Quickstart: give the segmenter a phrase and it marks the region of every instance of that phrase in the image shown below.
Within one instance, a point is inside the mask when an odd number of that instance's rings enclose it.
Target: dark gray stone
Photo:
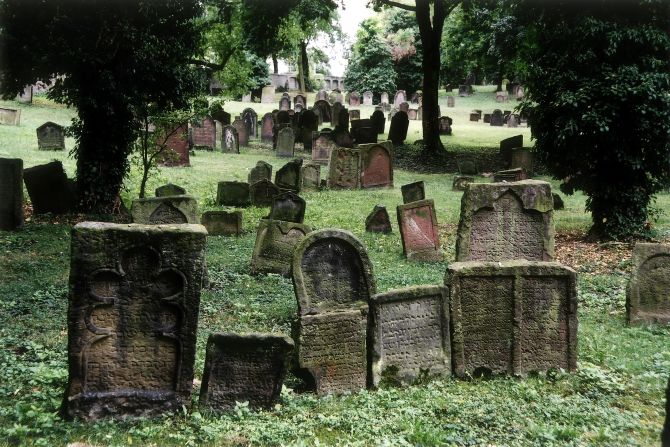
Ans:
[[[281,193],[281,189],[274,185],[270,180],[262,179],[250,185],[249,190],[251,205],[258,207],[270,207],[275,196]]]
[[[38,143],[38,150],[65,150],[65,145],[64,141],[65,137],[65,130],[63,126],[52,122],[46,122],[37,128],[36,131]]]
[[[391,119],[391,123],[388,136],[395,146],[402,145],[407,137],[407,133],[409,124],[409,120],[406,112],[400,111],[396,112]]]
[[[186,194],[186,190],[183,188],[177,185],[169,183],[170,184],[163,185],[155,189],[155,196],[158,197],[174,196]]]
[[[231,181],[223,181],[218,183],[217,194],[217,199],[216,201],[217,205],[240,207],[245,207],[250,205],[250,201],[249,184],[245,182]]]
[[[272,176],[272,165],[262,160],[257,162],[255,167],[251,169],[251,170],[248,176],[248,184],[252,185],[257,182],[264,179],[271,180]]]
[[[296,194],[290,191],[279,194],[273,198],[271,210],[268,219],[288,222],[303,223],[306,205],[305,200]]]
[[[207,229],[209,236],[236,236],[241,235],[243,231],[242,222],[242,211],[208,211],[202,214],[201,224]]]
[[[366,221],[365,227],[367,232],[383,233],[387,234],[392,232],[390,218],[385,206],[379,205],[375,205],[375,206],[371,213],[367,216]]]
[[[33,207],[33,213],[38,214],[48,213],[61,214],[70,212],[74,209],[76,202],[76,196],[73,186],[68,180],[62,165],[61,161],[54,161],[47,164],[35,166],[30,168],[24,169],[23,176],[24,182]]]
[[[23,226],[24,222],[23,203],[23,160],[17,159],[0,158],[0,230],[14,230]]]
[[[425,198],[425,185],[423,181],[416,182],[400,186],[403,199],[403,203],[405,204],[426,199]]]
[[[297,193],[300,192],[301,184],[301,169],[303,161],[302,159],[294,159],[286,164],[278,170],[275,176],[275,185],[282,189],[293,191]]]

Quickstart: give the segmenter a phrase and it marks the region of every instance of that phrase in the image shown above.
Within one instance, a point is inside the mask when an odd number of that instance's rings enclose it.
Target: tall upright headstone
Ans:
[[[360,184],[362,188],[385,187],[393,187],[393,144],[389,141],[378,143],[359,145],[361,167],[360,168]]]
[[[372,127],[376,134],[383,134],[385,130],[385,126],[386,120],[384,114],[381,110],[376,110],[372,114],[370,119]]]
[[[279,130],[277,140],[277,148],[276,155],[279,157],[293,157],[294,153],[295,141],[295,136],[294,131],[292,127],[286,127]]]
[[[258,114],[254,110],[250,108],[243,109],[243,111],[241,116],[245,126],[245,128],[249,137],[258,137]]]
[[[363,94],[363,104],[365,105],[369,105],[369,106],[373,105],[373,93],[370,91],[365,91]]]
[[[239,137],[237,129],[231,125],[224,125],[222,128],[222,139],[221,144],[222,152],[227,153],[240,153],[239,148]]]
[[[398,90],[395,94],[393,103],[394,107],[398,108],[399,107],[401,103],[403,103],[407,101],[406,92],[403,90]]]
[[[200,120],[195,121],[190,123],[191,146],[195,149],[215,150],[216,146],[216,122],[210,117],[205,117]]]
[[[276,195],[273,199],[271,209],[268,219],[282,221],[286,222],[303,223],[306,206],[306,203],[304,199],[298,195],[290,191],[289,191]]]
[[[409,120],[407,114],[403,111],[398,111],[392,117],[388,136],[395,146],[403,144],[406,138],[409,125]]]
[[[273,138],[273,133],[274,121],[272,113],[268,112],[263,116],[261,130],[261,137],[262,141],[267,142],[272,142]]]
[[[301,182],[300,176],[303,159],[299,158],[290,161],[278,170],[275,175],[275,183],[279,188],[296,192],[300,192]]]
[[[331,152],[336,145],[331,136],[331,132],[312,132],[313,139],[312,146],[312,161],[321,164],[328,164]]]
[[[163,143],[167,149],[167,151],[159,163],[166,166],[190,166],[190,150],[188,138],[188,127],[187,122],[170,128],[161,130],[163,137],[159,137],[159,141]]]
[[[23,159],[18,159],[0,158],[0,230],[14,230],[23,226],[24,221],[23,204]]]
[[[292,108],[291,107],[291,102],[290,98],[286,97],[282,97],[279,102],[279,110],[282,111],[287,111]]]
[[[242,119],[238,118],[233,121],[232,126],[236,129],[238,137],[238,141],[239,145],[244,147],[248,146],[250,136],[248,131],[246,125]]]
[[[310,163],[303,166],[301,175],[302,181],[302,190],[318,190],[321,185],[321,166],[314,163]]]
[[[670,245],[654,243],[636,243],[633,252],[633,260],[634,268],[628,284],[626,306],[628,323],[632,325],[651,324],[670,324]]]
[[[328,167],[329,171],[328,180],[328,187],[335,189],[357,189],[360,185],[360,150],[354,149],[335,147],[332,151]]]
[[[147,417],[156,416],[190,406],[194,369],[199,303],[205,265],[206,229],[199,225],[155,226],[84,222],[75,226],[72,232],[72,250],[70,272],[70,294],[68,310],[68,346],[69,378],[63,408],[67,417],[94,420],[104,417]]]

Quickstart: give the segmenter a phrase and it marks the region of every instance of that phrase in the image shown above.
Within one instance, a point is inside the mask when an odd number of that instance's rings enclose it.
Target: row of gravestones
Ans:
[[[493,126],[502,126],[506,124],[509,127],[517,127],[523,123],[527,123],[527,117],[522,114],[515,114],[508,110],[503,111],[499,109],[495,109],[492,113],[486,113],[482,115],[482,110],[477,109],[470,112],[470,122],[477,122],[483,119],[483,123],[487,123]]]
[[[316,96],[316,100],[321,100],[328,101],[333,105],[335,102],[346,103],[350,106],[373,105],[373,92],[369,91],[364,92],[362,95],[355,91],[349,92],[343,98],[341,91],[337,90],[333,90],[330,95],[324,90],[319,90]],[[407,102],[407,93],[403,90],[399,90],[395,93],[392,105],[393,104],[396,108],[402,103]],[[380,104],[385,105],[390,104],[389,99],[389,94],[385,92],[380,93]],[[422,96],[421,92],[415,92],[412,96],[411,101],[412,103],[421,104],[422,100]]]

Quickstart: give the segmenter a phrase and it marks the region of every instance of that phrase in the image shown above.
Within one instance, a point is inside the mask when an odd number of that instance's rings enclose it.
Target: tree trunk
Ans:
[[[302,92],[306,92],[306,83],[309,78],[309,62],[307,52],[307,45],[305,41],[300,41],[300,63],[302,64],[303,80],[303,84],[301,90]]]
[[[305,92],[305,79],[303,69],[302,59],[302,55],[299,51],[298,58],[298,76],[299,88],[300,92]]]
[[[278,60],[275,54],[274,53],[270,56],[272,57],[273,67],[273,72],[274,74],[278,74]]]

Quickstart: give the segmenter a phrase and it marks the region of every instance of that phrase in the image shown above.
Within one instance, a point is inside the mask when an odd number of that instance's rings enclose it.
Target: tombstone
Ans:
[[[237,236],[241,235],[243,231],[242,220],[242,211],[208,211],[202,214],[201,223],[207,230],[209,236]]]
[[[336,126],[338,125],[339,115],[341,111],[343,108],[342,104],[338,102],[334,102],[332,106],[331,126],[335,127]]]
[[[388,234],[392,232],[392,229],[389,215],[385,207],[381,205],[375,205],[375,206],[371,213],[367,216],[365,224],[365,228],[367,232],[380,233]]]
[[[326,122],[332,122],[332,111],[331,106],[328,101],[322,100],[318,100],[313,104],[312,111],[319,117],[319,124]]]
[[[0,158],[0,230],[9,231],[17,229],[23,226],[24,222],[23,201],[23,159],[18,159]]]
[[[205,117],[201,120],[197,120],[190,123],[190,143],[193,149],[213,150],[216,148],[217,134],[216,122],[210,117]]]
[[[349,113],[348,109],[344,108],[342,108],[339,113],[338,117],[337,124],[335,127],[336,130],[340,130],[348,132],[349,130],[350,121],[349,117]]]
[[[457,156],[456,159],[457,167],[459,174],[464,175],[477,175],[479,171],[476,159],[470,156]]]
[[[278,130],[278,134],[277,141],[277,147],[276,156],[281,157],[293,157],[294,153],[295,139],[295,135],[292,127],[286,127]]]
[[[494,172],[494,182],[498,183],[501,182],[516,182],[528,179],[528,175],[523,169],[519,168],[505,170]]]
[[[65,137],[65,130],[63,126],[52,122],[46,122],[37,128],[36,131],[38,143],[38,150],[65,150],[65,145],[64,141]]]
[[[278,401],[288,366],[290,355],[294,348],[294,342],[288,337],[266,334],[256,334],[213,333],[208,337],[205,364],[199,402],[201,407],[216,411],[234,410],[238,402],[248,402],[249,408],[271,410]]]
[[[290,191],[289,191],[276,195],[273,199],[270,213],[267,219],[288,222],[299,223],[303,223],[306,205],[305,199]]]
[[[268,207],[272,205],[273,198],[277,195],[281,193],[281,190],[268,179],[263,178],[249,185],[249,193],[251,205],[258,207]]]
[[[365,91],[363,94],[363,104],[365,105],[369,105],[369,106],[373,105],[373,93],[370,91]]]
[[[508,100],[508,96],[507,92],[503,91],[500,91],[496,92],[496,99],[495,97],[496,102],[507,102]]]
[[[361,145],[373,143],[377,143],[378,139],[378,135],[375,129],[371,127],[361,127],[357,128],[352,128],[351,133],[352,136],[356,145]]]
[[[349,120],[353,122],[353,120],[359,120],[360,118],[360,110],[349,110]]]
[[[330,157],[331,150],[336,146],[331,136],[331,132],[312,132],[313,137],[312,144],[312,162],[320,164],[328,164]]]
[[[360,186],[363,188],[386,187],[393,188],[393,144],[389,141],[380,143],[364,144],[358,146],[360,153],[360,173],[361,171]]]
[[[452,190],[457,191],[465,191],[471,183],[474,183],[474,177],[470,176],[463,175],[455,176],[452,185]]]
[[[261,99],[261,103],[273,103],[275,100],[275,87],[271,85],[269,85],[262,88]]]
[[[481,116],[481,115],[477,113],[471,112],[469,116],[470,118],[469,120],[472,122],[477,122],[480,120]]]
[[[33,102],[33,87],[32,85],[28,85],[26,86],[25,86],[22,92],[18,94],[15,98],[15,101],[25,104],[32,104]]]
[[[138,199],[134,199],[131,206],[131,215],[133,223],[146,225],[195,224],[199,223],[198,217],[197,200],[191,196],[185,195],[177,196],[157,197]]]
[[[200,294],[205,268],[206,229],[199,225],[148,225],[83,222],[73,227],[68,316],[68,345],[69,377],[63,408],[65,417],[92,420],[108,417],[153,417],[190,407],[193,382]]]
[[[533,169],[534,161],[533,152],[529,149],[519,147],[511,150],[510,168],[520,168],[524,170],[531,177],[533,173]]]
[[[272,165],[262,160],[257,162],[255,167],[251,169],[251,170],[248,176],[248,184],[252,185],[257,182],[264,179],[269,180],[272,178]]]
[[[302,181],[302,190],[319,190],[321,182],[321,166],[317,164],[308,164],[303,166],[301,175]]]
[[[628,284],[626,300],[627,320],[629,325],[641,325],[658,324],[665,325],[670,323],[670,245],[654,243],[636,243],[633,250],[633,270]]]
[[[241,102],[250,102],[252,101],[251,92],[248,92],[244,94],[241,99]]]
[[[291,100],[287,97],[283,97],[280,99],[279,104],[279,110],[282,111],[287,111],[292,108],[291,107]]]
[[[327,101],[328,99],[328,95],[326,91],[324,90],[319,90],[316,95],[316,101],[323,100]]]
[[[507,120],[507,127],[511,128],[515,128],[519,126],[519,120],[518,115],[514,114],[510,114]]]
[[[407,113],[409,117],[409,105],[407,102],[403,102],[398,105],[398,110]]]
[[[457,236],[456,261],[501,261],[513,259],[524,259],[530,261],[554,261],[554,239],[553,200],[550,183],[541,181],[527,180],[521,182],[505,183],[473,183],[463,195],[459,226]]]
[[[385,131],[385,126],[386,120],[384,114],[381,110],[377,110],[373,112],[370,118],[371,124],[373,129],[376,134],[383,134]]]
[[[385,104],[389,104],[389,96],[387,92],[382,92],[381,95],[380,104],[385,105]]]
[[[233,121],[232,126],[236,129],[238,137],[238,142],[239,146],[244,146],[244,147],[248,146],[249,142],[249,138],[250,136],[247,130],[246,125],[242,119],[238,118]]]
[[[375,293],[372,265],[362,244],[353,234],[342,230],[327,229],[311,232],[299,243],[294,252],[292,271],[294,289],[298,304],[299,319],[294,330],[297,349],[298,368],[294,374],[313,387],[318,395],[347,392],[355,392],[365,388],[367,384],[367,312],[369,297]]]
[[[18,126],[20,125],[21,109],[17,109],[6,107],[0,107],[0,124],[7,125]]]
[[[155,189],[155,196],[158,197],[176,196],[181,195],[185,195],[187,190],[177,185],[169,183],[159,187]]]
[[[299,120],[301,136],[301,140],[305,151],[311,151],[313,148],[313,132],[318,130],[318,118],[315,113],[311,110],[304,110],[300,116]]]
[[[488,113],[484,113],[486,114],[483,114],[483,122],[485,123],[489,123],[490,125],[491,119],[492,114]]]
[[[407,137],[407,133],[409,124],[409,120],[406,113],[402,111],[399,111],[392,117],[389,131],[388,138],[393,142],[394,146],[402,145]]]
[[[218,205],[236,207],[246,207],[250,205],[250,200],[249,183],[236,181],[218,181],[216,204]]]
[[[439,131],[440,135],[451,135],[452,133],[451,124],[452,126],[452,119],[448,117],[444,116],[442,116],[439,120]]]
[[[524,89],[522,86],[518,86],[517,90],[515,95],[518,102],[524,98]]]
[[[445,278],[445,284],[449,289],[452,331],[452,354],[454,373],[459,377],[493,374],[526,375],[532,372],[544,372],[552,369],[575,370],[577,358],[577,308],[576,273],[571,269],[554,262],[532,262],[515,260],[498,262],[458,262],[449,264]]]
[[[418,201],[421,201],[425,199],[425,185],[423,181],[416,182],[400,186],[403,199],[403,203],[406,204]]]
[[[298,104],[302,104],[302,108],[306,108],[307,104],[307,99],[305,95],[298,93],[294,98],[294,105],[297,106]]]
[[[328,168],[329,169],[328,182],[328,187],[334,189],[357,189],[360,185],[360,151],[357,149],[334,147],[331,152]]]
[[[423,107],[421,106],[419,106],[416,111],[416,119],[418,120],[422,120]]]
[[[553,208],[555,211],[558,210],[562,210],[566,207],[565,206],[564,202],[560,195],[556,193],[552,193],[553,201],[554,205]]]
[[[266,219],[261,219],[258,226],[256,238],[252,256],[251,268],[252,274],[267,273],[274,273],[286,276],[290,275],[292,258],[295,247],[306,235],[311,232],[311,228],[303,224]]]
[[[244,123],[247,134],[250,137],[258,137],[258,115],[254,110],[250,108],[246,108],[242,113],[242,119]]]
[[[349,94],[349,96],[348,105],[352,107],[357,107],[361,104],[359,92],[354,91]]]
[[[450,95],[451,96],[447,96],[447,107],[455,107],[455,97]]]
[[[507,138],[500,141],[500,146],[499,153],[508,165],[511,161],[512,154],[512,150],[516,148],[523,148],[523,135],[517,135],[512,137]]]
[[[48,213],[61,214],[70,212],[74,209],[76,202],[76,195],[73,186],[68,180],[66,174],[60,161],[53,161],[53,162],[24,169],[23,174],[23,178],[32,206],[34,214],[41,214]]]
[[[492,126],[503,126],[503,114],[501,110],[497,109],[496,108],[491,115],[489,124]]]
[[[222,128],[222,137],[221,144],[222,152],[227,153],[234,153],[239,154],[239,137],[237,129],[231,125],[224,125]]]
[[[190,150],[188,138],[188,126],[186,123],[167,130],[163,130],[159,141],[163,141],[163,143],[168,150],[163,154],[159,164],[166,166],[190,166]]]
[[[288,190],[299,193],[302,181],[300,176],[303,159],[295,159],[290,161],[277,171],[275,175],[275,185],[281,189]]]
[[[273,138],[273,132],[274,122],[273,118],[272,113],[267,113],[262,117],[261,134],[261,140],[265,142],[272,142]]]
[[[413,201],[413,202],[397,206],[397,216],[402,242],[404,255],[409,260],[416,260],[429,262],[442,260],[442,254],[440,247],[437,222],[433,199]]]
[[[406,92],[403,90],[398,90],[395,94],[393,104],[394,107],[399,108],[400,104],[405,103],[406,101]]]
[[[466,85],[459,85],[458,90],[458,95],[462,97],[466,97],[471,95],[472,93],[472,88],[470,85],[464,84]]]
[[[410,287],[375,295],[371,299],[371,322],[370,327],[372,384],[376,387],[384,380],[408,384],[427,377],[451,374],[451,357],[448,296],[446,287],[424,285]]]

